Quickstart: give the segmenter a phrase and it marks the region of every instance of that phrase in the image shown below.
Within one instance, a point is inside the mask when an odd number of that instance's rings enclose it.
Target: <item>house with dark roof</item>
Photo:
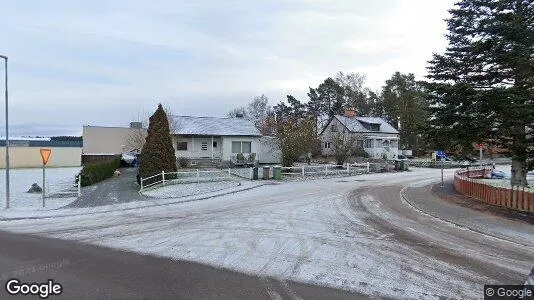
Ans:
[[[209,159],[217,161],[236,161],[237,155],[241,153],[248,159],[251,155],[257,161],[261,163],[280,163],[280,157],[272,139],[262,137],[262,135],[252,122],[243,118],[227,118],[205,117],[179,116],[173,116],[175,130],[173,140],[177,157],[184,157],[194,160]]]
[[[323,155],[334,155],[333,145],[333,141],[336,135],[343,135],[348,138],[349,137],[356,141],[355,145],[363,148],[369,155],[369,157],[377,159],[385,157],[388,159],[397,159],[399,152],[398,148],[399,144],[399,132],[384,119],[377,117],[357,117],[355,110],[347,109],[344,115],[335,115],[330,119],[320,133],[320,137],[322,141],[322,151]]]

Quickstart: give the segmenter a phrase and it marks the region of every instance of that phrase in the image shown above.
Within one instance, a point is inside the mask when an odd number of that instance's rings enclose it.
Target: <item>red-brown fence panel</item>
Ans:
[[[524,187],[514,186],[510,188],[496,187],[471,177],[483,177],[490,170],[486,169],[480,170],[471,170],[469,171],[461,170],[456,173],[454,177],[454,186],[456,191],[464,195],[475,198],[486,203],[493,205],[506,207],[521,211],[534,212],[534,192],[529,189]]]

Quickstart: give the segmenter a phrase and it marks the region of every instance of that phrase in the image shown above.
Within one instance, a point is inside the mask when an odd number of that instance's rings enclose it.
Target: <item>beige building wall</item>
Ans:
[[[145,129],[141,129],[118,127],[83,126],[83,154],[118,154],[136,149],[141,150],[147,134]]]
[[[40,147],[10,147],[10,168],[27,168],[42,167],[42,161],[40,153]],[[43,148],[51,149],[52,153],[46,167],[72,167],[81,166],[81,156],[82,148],[72,147],[41,147]],[[5,147],[0,147],[0,168],[5,168]]]

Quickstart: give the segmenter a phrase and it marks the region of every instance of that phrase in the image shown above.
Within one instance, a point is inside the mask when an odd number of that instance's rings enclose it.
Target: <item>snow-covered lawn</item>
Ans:
[[[170,184],[160,187],[158,187],[141,192],[143,194],[150,197],[163,199],[168,198],[176,198],[207,193],[218,191],[238,186],[241,184],[236,181],[227,180],[227,181],[210,182],[192,183],[182,183]]]
[[[66,205],[76,198],[46,198],[46,207],[42,208],[42,194],[31,194],[26,192],[34,182],[42,187],[42,169],[38,168],[32,169],[10,169],[10,210],[45,210],[54,209]],[[46,185],[48,189],[46,193],[51,192],[57,192],[65,188],[69,185],[74,183],[74,177],[81,169],[81,167],[72,167],[70,168],[47,168],[46,171],[47,184]],[[0,169],[0,207],[5,208],[5,169]]]

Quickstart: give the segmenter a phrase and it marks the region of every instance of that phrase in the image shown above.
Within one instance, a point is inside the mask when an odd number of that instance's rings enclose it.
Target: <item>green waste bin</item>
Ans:
[[[273,169],[273,176],[275,180],[281,180],[281,166],[274,166]]]

